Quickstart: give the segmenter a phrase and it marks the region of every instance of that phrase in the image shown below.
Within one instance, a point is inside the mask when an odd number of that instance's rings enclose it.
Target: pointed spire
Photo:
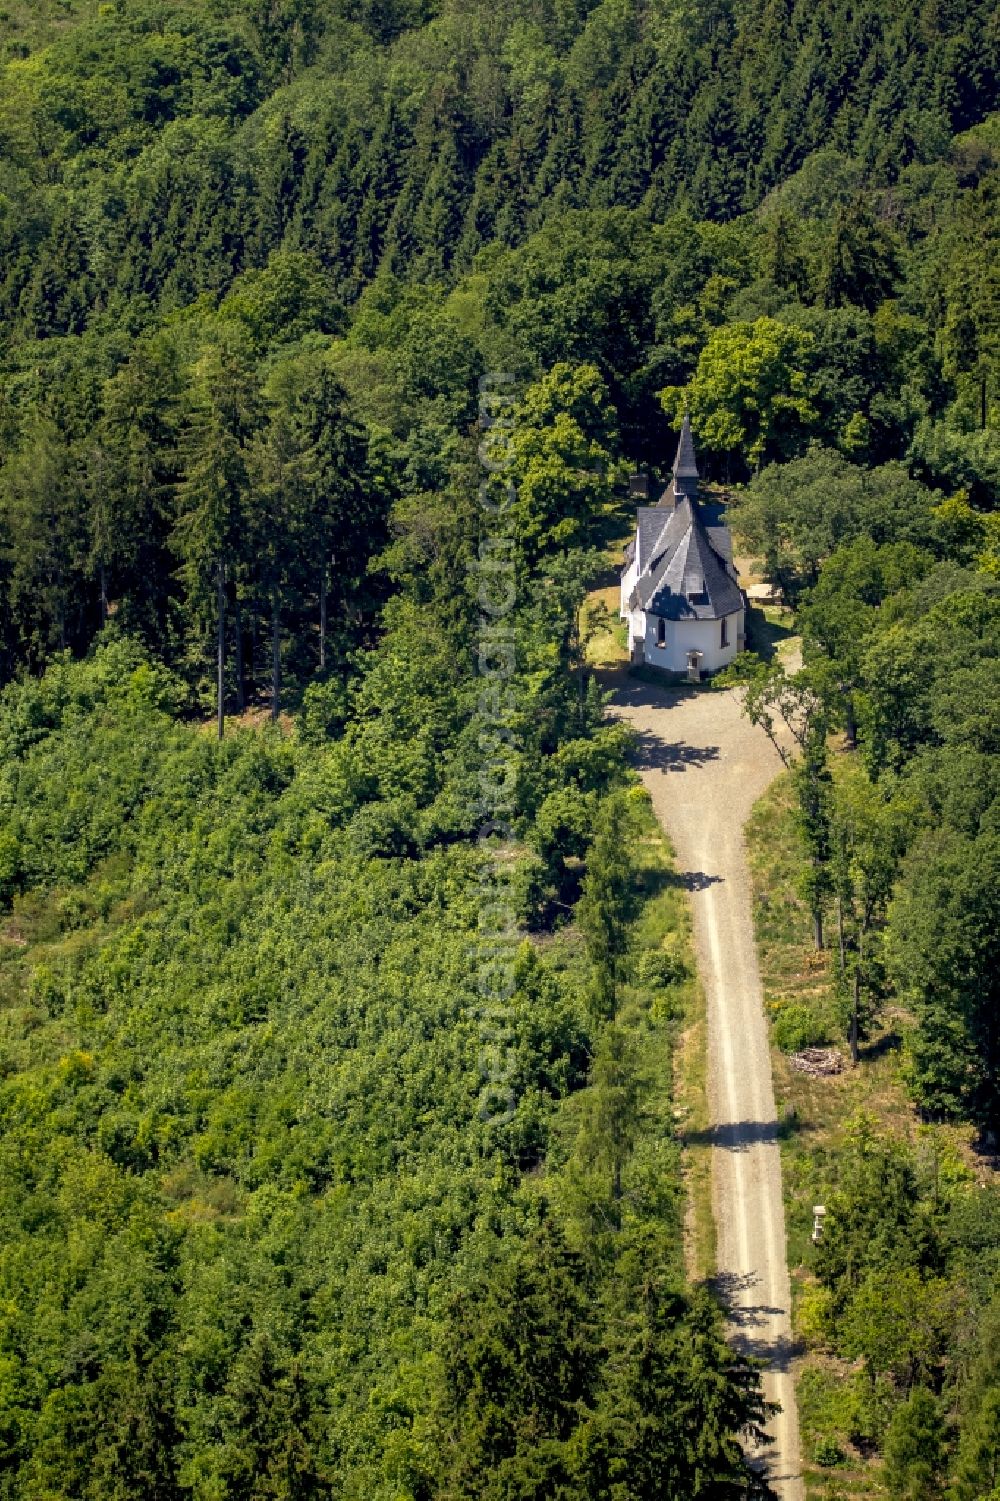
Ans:
[[[696,495],[699,476],[689,416],[686,412],[683,419],[677,451],[673,467],[674,488],[675,494]]]

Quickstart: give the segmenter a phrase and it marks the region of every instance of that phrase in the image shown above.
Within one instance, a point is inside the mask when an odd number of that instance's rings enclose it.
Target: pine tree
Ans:
[[[587,1496],[619,1496],[634,1501],[722,1501],[726,1498],[774,1498],[766,1481],[747,1460],[745,1447],[767,1443],[766,1425],[775,1410],[764,1400],[758,1368],[728,1347],[719,1310],[705,1289],[686,1297],[656,1231],[649,1227],[632,1237],[616,1261],[607,1299],[607,1347],[594,1413],[581,1445],[587,1459]]]
[[[583,934],[592,971],[591,1005],[595,1019],[613,1021],[618,1009],[622,989],[629,972],[630,928],[637,909],[638,897],[631,851],[634,827],[627,801],[627,794],[618,792],[605,802],[589,854],[581,899],[576,910],[578,924]]]
[[[270,419],[255,447],[253,465],[253,499],[249,519],[253,542],[254,563],[260,574],[270,613],[271,651],[271,718],[276,721],[279,717],[281,700],[282,614],[285,596],[302,547],[303,535],[303,498],[297,481],[296,450],[292,428],[287,412],[280,405],[271,411]]]
[[[5,519],[10,608],[18,624],[21,654],[34,666],[41,666],[50,652],[80,644],[87,637],[92,600],[87,485],[81,455],[63,425],[43,408],[37,408],[29,415],[17,449],[0,472],[0,513]]]
[[[509,1497],[577,1496],[572,1439],[592,1391],[599,1357],[593,1300],[583,1259],[570,1249],[554,1215],[543,1207],[544,1219],[514,1256],[491,1267],[488,1275],[453,1299],[442,1341],[443,1379],[435,1400],[434,1494],[444,1501],[462,1501],[471,1496],[496,1501]]]
[[[638,1056],[634,1040],[628,1030],[612,1022],[603,1026],[598,1033],[588,1080],[588,1088],[583,1100],[583,1122],[575,1151],[582,1165],[607,1170],[610,1190],[610,1215],[615,1228],[620,1227],[624,1169],[634,1149],[641,1118],[642,1085],[639,1074]]]
[[[960,1441],[954,1491],[955,1501],[992,1501],[1000,1495],[1000,1386],[993,1386],[983,1394],[975,1415],[963,1428]]]
[[[817,298],[826,308],[855,304],[873,311],[884,298],[890,295],[899,272],[897,247],[893,237],[885,225],[877,221],[865,201],[859,198],[850,205],[836,210],[818,268]]]
[[[183,563],[188,629],[198,641],[199,625],[211,612],[213,595],[216,639],[216,706],[219,739],[224,729],[227,591],[235,591],[249,559],[247,555],[251,537],[251,446],[262,424],[262,408],[256,375],[247,348],[227,331],[202,356],[195,369],[189,425],[184,441],[185,474],[178,492],[178,518],[173,539]]]
[[[175,518],[175,491],[181,474],[178,435],[183,380],[178,352],[170,339],[161,337],[137,343],[127,364],[104,386],[102,419],[93,433],[90,451],[90,482],[95,504],[103,514],[94,518],[95,551],[101,534],[107,576],[118,603],[118,616],[126,629],[138,630],[158,653],[168,659],[174,654],[172,607],[175,589],[171,534]]]
[[[350,612],[363,605],[368,561],[385,539],[387,500],[378,490],[368,464],[367,439],[350,414],[346,394],[327,366],[320,364],[308,371],[292,402],[289,417],[291,438],[295,454],[295,481],[301,497],[302,546],[299,567],[305,586],[318,603],[318,654],[320,670],[327,668],[329,611],[332,602],[342,631]]]
[[[923,1387],[917,1387],[906,1401],[897,1408],[891,1420],[885,1442],[885,1479],[892,1501],[938,1501],[940,1494],[940,1474],[943,1458],[943,1437],[941,1416],[934,1395]]]
[[[449,122],[440,142],[413,218],[414,248],[416,253],[415,274],[430,279],[441,279],[449,269],[455,249],[460,240],[466,196],[465,177],[456,139],[459,122]]]
[[[794,764],[793,775],[798,802],[798,822],[806,856],[806,864],[800,885],[812,917],[815,948],[822,949],[824,945],[824,911],[832,890],[831,798],[832,785],[826,741],[825,719],[817,719],[804,737],[801,756]]]

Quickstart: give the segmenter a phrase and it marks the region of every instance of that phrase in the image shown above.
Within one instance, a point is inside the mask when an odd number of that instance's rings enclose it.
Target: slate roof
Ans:
[[[692,479],[697,480],[699,476],[689,416],[685,414],[682,424],[681,432],[672,472],[675,479]]]
[[[665,524],[673,513],[673,509],[663,505],[637,508],[635,541],[638,568],[640,573],[645,569],[653,554],[653,550],[664,529]]]
[[[698,497],[698,469],[689,419],[685,415],[673,468],[674,482],[655,507],[638,507],[635,538],[626,552],[626,568],[635,557],[638,577],[629,602],[631,609],[639,608],[667,619],[717,619],[742,609],[743,599],[733,566],[731,534],[724,524],[721,504],[709,498],[703,504]]]
[[[733,552],[731,532],[727,526],[720,524],[718,525],[706,525],[705,530],[712,546],[728,564],[733,565]]]
[[[733,550],[732,535],[725,521],[725,505],[713,496],[697,496],[698,510],[713,548],[731,565],[733,561]]]
[[[714,546],[700,513],[697,501],[685,496],[679,499],[677,506],[667,519],[640,572],[631,602],[636,607],[667,619],[717,619],[742,609],[742,595],[725,555]]]

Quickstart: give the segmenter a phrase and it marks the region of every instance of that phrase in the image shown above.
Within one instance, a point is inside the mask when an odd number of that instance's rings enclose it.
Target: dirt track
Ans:
[[[730,1307],[735,1341],[768,1363],[766,1394],[784,1409],[772,1423],[773,1445],[763,1454],[772,1484],[784,1501],[800,1501],[804,1493],[800,1473],[797,1414],[790,1368],[790,1301],[777,1125],[762,994],[753,935],[743,827],[752,806],[782,766],[765,735],[745,721],[734,692],[659,688],[628,679],[616,696],[616,712],[631,723],[639,735],[637,764],[656,811],[675,848],[680,870],[691,894],[698,959],[707,999],[709,1035],[709,1101],[713,1130],[713,1190],[720,1287]]]

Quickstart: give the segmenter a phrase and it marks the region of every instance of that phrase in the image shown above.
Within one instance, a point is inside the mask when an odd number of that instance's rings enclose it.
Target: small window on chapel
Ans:
[[[728,630],[728,621],[727,617],[723,617],[721,621],[721,648],[727,648],[729,643]]]
[[[662,648],[666,643],[666,623],[664,619],[660,618],[657,622],[657,645]]]

